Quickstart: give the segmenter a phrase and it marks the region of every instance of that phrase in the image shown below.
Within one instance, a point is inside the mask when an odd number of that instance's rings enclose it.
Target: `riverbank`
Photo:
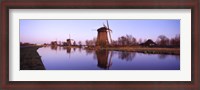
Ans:
[[[79,46],[62,46],[60,47],[69,48],[82,48]]]
[[[38,48],[40,48],[40,46],[21,46],[20,49],[20,70],[45,70],[45,68],[43,64],[40,56],[37,51]]]
[[[123,51],[132,52],[136,52],[148,54],[167,54],[180,55],[180,48],[166,48],[152,47],[141,47],[138,46],[134,47],[108,47],[104,48],[92,47],[88,47],[84,49],[95,50],[101,49],[102,50],[118,51]]]

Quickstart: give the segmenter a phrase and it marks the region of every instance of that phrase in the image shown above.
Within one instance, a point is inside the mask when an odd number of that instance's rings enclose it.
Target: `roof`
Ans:
[[[150,39],[149,39],[144,43],[147,44],[157,44],[154,42]]]
[[[97,29],[98,32],[102,32],[100,31],[105,32],[108,30],[106,27],[100,27],[101,28]]]
[[[153,46],[158,45],[150,39],[147,40],[147,41],[141,44],[141,45],[146,46]]]

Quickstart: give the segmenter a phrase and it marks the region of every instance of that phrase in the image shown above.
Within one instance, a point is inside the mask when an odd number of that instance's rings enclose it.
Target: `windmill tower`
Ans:
[[[72,39],[70,39],[70,33],[69,35],[69,39],[66,40],[67,44],[67,46],[71,46],[72,44],[71,43]]]
[[[71,46],[71,40],[69,39],[67,39],[67,45],[70,46]]]
[[[109,28],[108,19],[107,21],[107,25],[106,27],[103,23],[103,27],[102,27],[98,29],[97,30],[98,33],[97,38],[96,46],[108,46],[109,44],[108,34],[109,32],[110,44],[112,43],[111,35],[111,31],[113,31]]]

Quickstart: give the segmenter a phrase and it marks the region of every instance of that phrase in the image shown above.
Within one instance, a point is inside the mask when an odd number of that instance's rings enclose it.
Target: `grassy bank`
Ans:
[[[41,48],[38,46],[23,46],[21,47],[20,48],[20,70],[44,70],[45,68],[41,60],[41,58],[37,51],[38,48]]]
[[[124,51],[133,52],[137,52],[149,54],[169,54],[180,55],[180,48],[163,48],[153,47],[155,48],[151,47],[152,48],[148,47],[142,47],[137,46],[133,47],[108,47],[104,48],[94,47],[88,47],[84,49],[96,50],[101,49],[115,51]]]
[[[68,48],[82,48],[79,46],[63,46],[61,47]]]

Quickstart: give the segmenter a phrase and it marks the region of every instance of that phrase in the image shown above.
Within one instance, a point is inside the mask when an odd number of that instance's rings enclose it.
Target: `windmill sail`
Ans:
[[[107,21],[107,26],[109,34],[110,42],[112,45],[111,33],[111,31],[109,27],[108,20]]]
[[[107,28],[107,27],[103,22],[103,26]]]

